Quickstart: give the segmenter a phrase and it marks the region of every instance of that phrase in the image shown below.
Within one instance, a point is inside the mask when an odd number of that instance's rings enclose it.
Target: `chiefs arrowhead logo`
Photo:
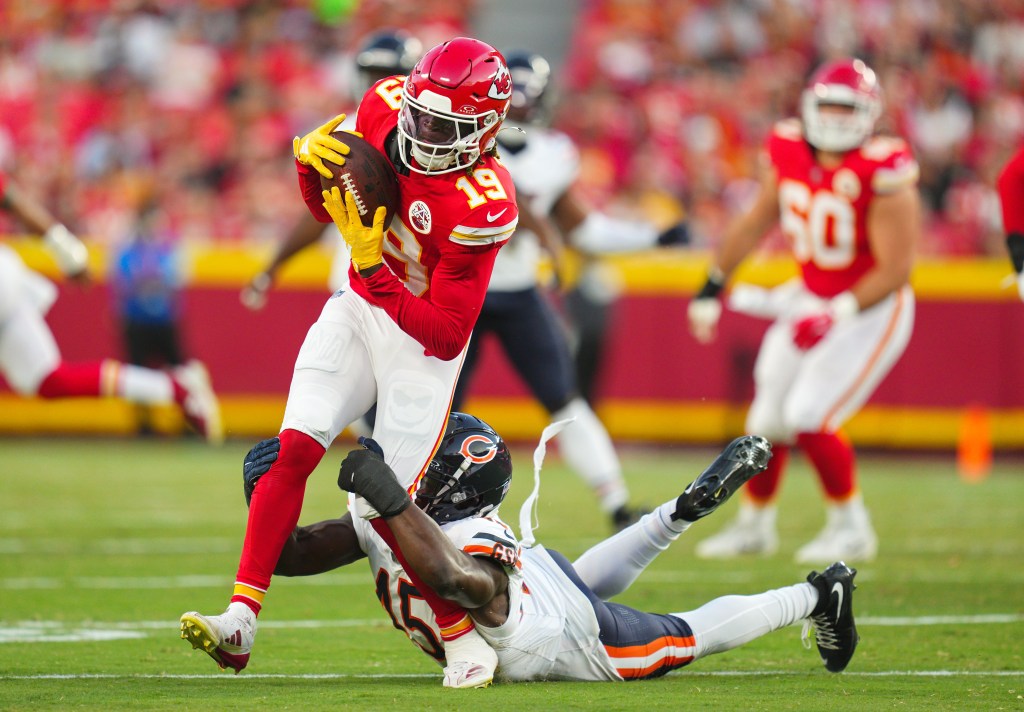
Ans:
[[[513,82],[509,71],[507,67],[504,63],[500,63],[493,81],[488,91],[487,97],[498,100],[505,100],[510,99],[513,89]]]

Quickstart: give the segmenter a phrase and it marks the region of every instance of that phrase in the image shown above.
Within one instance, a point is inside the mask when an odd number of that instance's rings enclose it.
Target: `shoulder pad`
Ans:
[[[520,557],[521,551],[519,543],[509,527],[496,518],[486,517],[477,517],[454,522],[443,527],[444,532],[460,550],[475,557],[493,559],[505,566],[514,569],[520,569],[522,565]]]

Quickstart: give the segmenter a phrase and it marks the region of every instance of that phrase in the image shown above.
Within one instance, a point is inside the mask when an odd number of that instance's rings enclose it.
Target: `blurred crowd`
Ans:
[[[882,127],[910,138],[922,167],[922,193],[930,217],[923,252],[933,254],[1003,254],[994,177],[1024,135],[1024,1],[1008,0],[580,0],[580,13],[558,81],[560,89],[550,118],[579,143],[584,167],[581,187],[593,202],[613,212],[646,212],[668,221],[685,210],[698,245],[711,243],[751,192],[764,139],[776,119],[797,113],[799,94],[811,69],[824,58],[854,54],[864,58],[881,76],[888,104]],[[482,5],[471,0],[62,0],[7,0],[0,4],[0,165],[92,241],[116,241],[129,232],[141,206],[159,204],[166,229],[183,240],[280,240],[303,209],[291,164],[291,138],[352,105],[351,49],[374,28],[399,26],[416,34],[426,47],[456,34],[468,33]],[[565,12],[552,2],[547,12]]]

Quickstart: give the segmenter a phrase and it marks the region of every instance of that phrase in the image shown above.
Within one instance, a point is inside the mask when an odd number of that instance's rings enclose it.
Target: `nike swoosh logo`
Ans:
[[[844,597],[843,585],[839,582],[836,582],[832,588],[832,593],[837,595],[836,618],[837,622],[840,616]]]
[[[507,206],[506,208],[493,215],[488,212],[486,218],[488,222],[493,222],[504,214],[508,210]]]

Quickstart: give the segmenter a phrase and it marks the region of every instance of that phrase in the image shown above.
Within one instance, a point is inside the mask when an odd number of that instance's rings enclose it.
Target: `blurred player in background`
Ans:
[[[1006,244],[1016,276],[1016,282],[1020,298],[1024,301],[1024,148],[1020,148],[1008,162],[998,177],[998,191],[1002,209],[1003,225],[1006,236]]]
[[[495,335],[514,368],[554,421],[575,417],[575,422],[558,435],[559,450],[571,468],[588,484],[617,529],[634,522],[638,514],[629,507],[629,495],[616,451],[603,424],[578,392],[575,371],[565,330],[537,282],[542,248],[547,250],[557,264],[563,244],[589,254],[632,251],[687,241],[686,225],[679,224],[662,231],[649,224],[617,220],[583,204],[572,190],[580,169],[577,149],[566,134],[544,127],[551,75],[549,64],[541,55],[514,50],[506,55],[513,82],[512,106],[504,129],[497,137],[502,159],[515,181],[522,216],[532,213],[542,223],[532,230],[524,223],[509,244],[499,253],[459,383],[453,407],[458,410],[466,399],[482,342],[488,333]]]
[[[62,360],[56,341],[44,318],[57,296],[57,288],[48,279],[29,269],[12,249],[0,243],[0,370],[10,387],[19,395],[49,398],[110,396],[145,405],[178,404],[188,423],[210,442],[219,443],[223,438],[218,403],[204,366],[196,360],[169,372],[125,364],[113,359],[82,363],[70,363]],[[41,204],[20,190],[8,176],[0,174],[0,207],[12,213],[29,229],[39,235],[52,252],[62,272],[68,277],[81,283],[88,281],[86,246]]]
[[[883,106],[881,92],[875,73],[860,60],[834,60],[818,69],[802,95],[802,123],[794,118],[777,124],[767,142],[768,159],[752,208],[730,225],[714,255],[708,279],[689,307],[690,328],[699,342],[712,341],[721,311],[720,295],[728,278],[771,227],[780,222],[802,276],[770,292],[742,286],[734,290],[730,304],[734,309],[776,319],[765,335],[755,367],[755,396],[747,417],[746,430],[769,438],[776,446],[768,470],[750,482],[737,520],[720,533],[699,543],[697,554],[711,559],[748,553],[771,554],[778,548],[775,499],[791,445],[799,446],[816,468],[826,497],[827,523],[819,535],[795,553],[798,563],[817,563],[836,560],[871,560],[877,553],[877,539],[857,485],[854,449],[838,429],[861,407],[903,353],[912,332],[915,302],[908,281],[922,224],[917,186],[918,166],[903,139],[872,135]]]
[[[414,507],[379,453],[369,449],[352,451],[342,464],[338,486],[364,496],[389,523],[401,548],[392,550],[365,521],[350,514],[295,529],[278,560],[277,574],[311,576],[367,557],[380,600],[394,622],[422,650],[438,660],[442,653],[431,612],[400,583],[416,569],[436,588],[470,608],[482,634],[498,652],[500,678],[507,680],[617,681],[656,678],[708,655],[724,652],[803,619],[814,628],[820,655],[828,670],[837,672],[847,667],[858,641],[852,608],[854,570],[840,563],[809,575],[806,582],[754,595],[720,597],[688,612],[663,615],[642,612],[608,600],[625,592],[649,564],[693,523],[715,511],[743,482],[763,470],[770,457],[770,445],[762,438],[748,435],[733,442],[679,495],[618,534],[594,546],[571,564],[561,553],[533,543],[532,531],[524,530],[520,541],[497,513],[512,480],[512,462],[502,438],[484,422],[464,413],[452,413],[442,443],[417,491]],[[247,455],[243,470],[246,497],[273,460],[279,444],[273,439],[261,442]],[[519,516],[528,523],[537,488]]]
[[[336,244],[328,286],[332,292],[347,287],[350,264],[349,250],[333,225],[326,227],[307,211],[299,220],[284,241],[278,247],[270,263],[242,290],[241,299],[244,305],[252,309],[262,308],[279,269],[299,251],[325,237]],[[354,75],[351,85],[353,106],[357,105],[368,89],[382,79],[395,75],[408,75],[422,54],[421,42],[406,31],[394,29],[382,29],[367,37],[353,57]],[[353,111],[337,130],[352,130],[355,126],[356,116]]]
[[[243,669],[248,663],[262,603],[284,543],[298,521],[307,479],[340,431],[376,403],[379,409],[372,435],[388,455],[388,462],[410,492],[423,474],[442,435],[470,334],[480,310],[497,251],[515,229],[518,217],[512,178],[495,157],[495,137],[508,111],[513,85],[502,55],[483,41],[458,37],[428,50],[409,75],[384,78],[366,93],[358,108],[356,130],[390,161],[398,177],[402,201],[385,235],[385,207],[377,209],[371,228],[363,225],[352,193],[321,189],[321,177],[333,177],[324,160],[342,165],[349,150],[342,133],[333,133],[345,118],[342,114],[293,143],[304,201],[320,222],[335,222],[351,252],[350,287],[331,296],[298,353],[280,435],[280,455],[254,492],[234,593],[225,614],[207,617],[191,611],[181,618],[182,635],[211,656],[223,668]],[[476,687],[490,684],[497,660],[462,607],[441,598],[413,575],[413,582],[437,616],[446,652],[445,687]],[[384,521],[377,517],[373,529],[388,542],[394,540]],[[356,502],[357,514],[368,514],[365,502]]]
[[[130,364],[151,367],[181,367],[185,362],[179,325],[183,279],[178,251],[160,224],[161,212],[155,200],[149,199],[140,208],[126,241],[114,252],[110,280],[116,308],[120,318],[123,344]],[[140,433],[153,432],[151,407],[139,404],[137,410]]]

